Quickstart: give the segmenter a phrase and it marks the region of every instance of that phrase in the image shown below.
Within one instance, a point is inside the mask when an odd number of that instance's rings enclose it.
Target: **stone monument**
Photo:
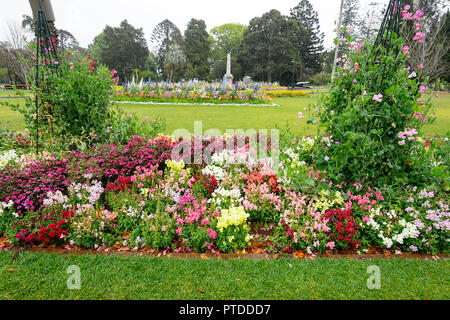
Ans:
[[[224,76],[224,86],[228,89],[232,89],[233,81],[233,76],[231,73],[231,55],[229,52],[227,55],[227,70],[225,75]]]

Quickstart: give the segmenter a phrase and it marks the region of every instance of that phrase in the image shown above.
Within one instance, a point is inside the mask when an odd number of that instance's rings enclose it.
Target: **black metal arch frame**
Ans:
[[[36,43],[35,79],[35,87],[40,88],[44,79],[43,68],[52,68],[56,72],[59,61],[55,39],[53,39],[50,30],[45,12],[42,9],[41,0],[39,0],[39,9],[37,13],[35,29]],[[40,115],[40,103],[38,95],[35,96],[36,130],[36,155],[39,151],[39,122],[40,118],[46,118],[49,116]]]

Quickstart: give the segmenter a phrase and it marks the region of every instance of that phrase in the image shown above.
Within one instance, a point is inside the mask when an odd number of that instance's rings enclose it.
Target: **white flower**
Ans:
[[[21,159],[19,157],[15,150],[10,150],[8,151],[7,151],[2,154],[0,154],[0,169],[7,166],[7,165],[17,161]]]

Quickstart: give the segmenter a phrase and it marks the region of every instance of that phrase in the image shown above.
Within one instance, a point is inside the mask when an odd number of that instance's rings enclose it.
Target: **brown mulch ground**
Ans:
[[[190,259],[239,259],[268,260],[284,258],[299,259],[332,258],[330,259],[352,259],[356,260],[379,259],[389,259],[393,258],[430,260],[449,259],[450,255],[435,255],[419,253],[410,253],[388,250],[377,248],[371,248],[367,253],[361,254],[351,250],[339,252],[330,252],[312,255],[309,255],[302,251],[297,251],[291,254],[272,254],[265,251],[267,247],[267,243],[261,242],[253,242],[252,246],[240,252],[228,254],[222,253],[218,254],[212,253],[177,252],[161,251],[150,249],[132,250],[128,247],[124,247],[108,248],[100,250],[92,250],[74,247],[69,249],[56,246],[32,246],[21,250],[33,252],[43,252],[51,254],[70,255],[86,255],[90,254],[105,255],[113,255],[129,257],[136,256],[145,256],[167,258]],[[22,249],[18,246],[11,246],[6,238],[0,238],[0,251],[17,252]]]

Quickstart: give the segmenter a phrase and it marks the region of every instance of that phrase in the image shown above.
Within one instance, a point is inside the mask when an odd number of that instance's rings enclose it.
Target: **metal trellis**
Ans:
[[[39,9],[37,13],[35,29],[36,43],[35,81],[35,85],[39,92],[39,90],[44,80],[44,74],[41,68],[52,68],[54,72],[55,72],[59,63],[59,59],[55,43],[55,39],[52,37],[45,12],[42,9],[41,0],[39,0]],[[49,118],[45,115],[40,115],[40,102],[38,94],[36,94],[35,99],[36,127],[36,155],[39,151],[39,118]]]

